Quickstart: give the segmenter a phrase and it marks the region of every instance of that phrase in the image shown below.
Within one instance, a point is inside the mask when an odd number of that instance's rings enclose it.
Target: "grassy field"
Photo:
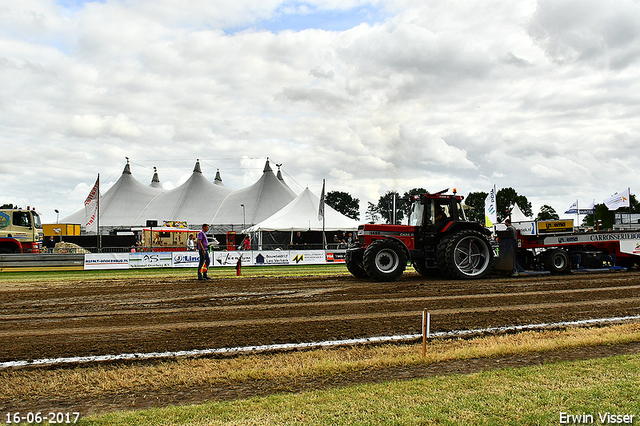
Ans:
[[[605,413],[640,415],[638,384],[640,377],[640,356],[618,356],[587,361],[564,362],[532,367],[495,369],[473,374],[435,376],[411,380],[368,384],[297,393],[281,393],[266,397],[146,410],[118,412],[83,418],[80,425],[340,425],[358,424],[387,425],[454,424],[559,424],[560,412],[575,415]],[[388,368],[431,365],[458,360],[504,359],[516,355],[538,354],[598,345],[613,345],[640,341],[640,324],[625,324],[599,328],[576,328],[484,337],[467,340],[434,340],[429,343],[427,356],[421,357],[421,344],[366,346],[243,356],[220,359],[187,359],[149,364],[87,366],[74,368],[0,371],[0,397],[4,403],[17,399],[39,401],[54,395],[68,395],[87,400],[113,395],[172,390],[178,391],[207,388],[221,389],[228,385],[264,381],[286,389],[286,383],[312,380],[316,381],[348,374],[381,371]]]
[[[517,369],[502,369],[466,375],[440,376],[431,378],[363,385],[297,394],[283,394],[230,402],[216,402],[197,406],[173,407],[132,412],[120,412],[80,421],[84,425],[348,425],[558,425],[562,416],[590,415],[597,421],[599,415],[610,413],[617,415],[633,415],[636,420],[640,414],[638,395],[638,379],[640,375],[640,356],[619,356],[604,359],[563,363]]]

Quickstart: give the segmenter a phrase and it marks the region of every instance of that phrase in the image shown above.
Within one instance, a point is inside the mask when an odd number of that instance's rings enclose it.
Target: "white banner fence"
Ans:
[[[303,265],[311,265],[345,263],[345,250],[274,250],[270,251],[258,250],[248,251],[214,251],[210,253],[211,257],[210,267],[235,267],[240,257],[242,266]],[[188,251],[178,251],[174,252],[147,252],[125,253],[86,253],[84,260],[84,269],[88,270],[105,269],[169,268],[182,267],[197,267],[199,262],[198,252]]]

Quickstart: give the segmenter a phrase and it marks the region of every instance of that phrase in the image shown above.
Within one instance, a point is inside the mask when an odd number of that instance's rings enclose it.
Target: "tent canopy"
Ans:
[[[271,231],[323,231],[323,221],[318,219],[319,202],[319,198],[307,188],[292,201],[270,217],[259,223],[243,231],[244,232]],[[324,231],[354,231],[358,229],[359,222],[341,214],[329,206],[325,204],[325,218]]]

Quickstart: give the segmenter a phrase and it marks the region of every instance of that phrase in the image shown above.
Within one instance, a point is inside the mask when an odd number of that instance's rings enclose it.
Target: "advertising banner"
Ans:
[[[172,267],[172,252],[142,252],[140,253],[130,253],[129,258],[129,268],[167,268]]]
[[[343,252],[326,252],[326,263],[343,263],[345,262],[345,258],[346,252],[342,251]]]
[[[574,223],[572,219],[567,220],[560,220],[538,221],[538,233],[543,234],[563,232],[573,232],[574,228]]]
[[[298,250],[294,251],[289,251],[289,264],[295,265],[298,264],[322,264],[326,263],[325,256],[325,252],[322,250]]]
[[[182,251],[178,252],[172,252],[172,259],[173,267],[194,267],[194,268],[198,267],[199,261],[199,255],[197,251]]]
[[[624,253],[640,256],[640,240],[630,240],[626,241],[620,241],[620,251]]]
[[[84,260],[84,270],[109,269],[129,269],[129,253],[86,253]]]
[[[213,251],[213,258],[210,267],[229,266],[236,266],[239,257],[242,257],[242,266],[249,266],[253,265],[252,254],[257,252],[245,251],[233,251],[219,252]]]

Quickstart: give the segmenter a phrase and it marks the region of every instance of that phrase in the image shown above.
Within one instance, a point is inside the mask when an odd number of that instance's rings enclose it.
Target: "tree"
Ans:
[[[377,206],[374,204],[370,202],[366,203],[368,204],[367,209],[365,213],[365,218],[368,223],[375,223],[379,221],[380,217],[380,215],[377,210]]]
[[[400,223],[404,219],[404,214],[403,209],[404,205],[407,201],[400,198],[398,192],[394,191],[387,191],[384,195],[380,197],[378,202],[376,206],[376,211],[380,216],[386,223],[391,224],[392,222],[393,199],[395,195],[396,201],[396,223]]]
[[[346,192],[338,191],[329,191],[325,197],[325,203],[337,211],[352,219],[359,220],[360,215],[359,208],[359,198],[354,198]]]
[[[485,224],[485,201],[488,193],[484,192],[470,192],[465,199],[465,205],[469,207],[465,212],[469,220]]]
[[[497,191],[496,197],[497,211],[497,217],[499,222],[503,222],[508,217],[509,213],[507,210],[512,206],[517,204],[520,209],[527,217],[533,216],[531,203],[527,199],[525,196],[519,195],[513,188],[509,187],[510,188],[503,188]]]
[[[559,220],[560,218],[556,211],[551,206],[547,205],[543,205],[540,210],[536,219],[539,220]]]
[[[18,207],[19,206],[15,205],[8,203],[10,204],[3,204],[0,208],[5,209],[17,209]]]
[[[596,228],[601,230],[604,229],[612,229],[615,222],[615,211],[609,210],[605,204],[595,204],[595,214],[590,214],[586,216],[583,220],[582,224],[586,226]],[[602,221],[598,224],[596,224],[596,221]]]

